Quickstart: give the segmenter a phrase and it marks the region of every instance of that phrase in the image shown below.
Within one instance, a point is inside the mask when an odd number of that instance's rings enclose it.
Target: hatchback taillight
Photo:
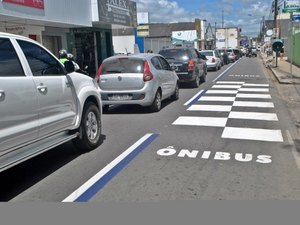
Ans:
[[[192,60],[191,59],[188,63],[188,72],[193,72],[195,67],[195,62]]]
[[[97,72],[97,83],[100,83],[100,76],[103,68],[103,64],[101,64]]]
[[[151,81],[153,79],[153,75],[150,69],[149,63],[145,60],[144,63],[144,69],[143,78],[144,82]]]
[[[212,63],[215,63],[216,61],[216,59],[214,58],[212,58]]]

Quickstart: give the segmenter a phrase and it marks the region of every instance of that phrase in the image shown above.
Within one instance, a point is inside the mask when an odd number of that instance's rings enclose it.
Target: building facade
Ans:
[[[83,68],[88,65],[88,71],[93,77],[102,61],[113,54],[112,37],[112,28],[114,25],[123,26],[133,26],[134,16],[136,13],[136,6],[135,2],[129,0],[117,1],[95,0],[27,0],[23,1],[13,0],[2,0],[0,3],[0,32],[6,32],[25,36],[33,39],[41,43],[57,56],[60,49],[65,49],[74,55],[77,62]]]

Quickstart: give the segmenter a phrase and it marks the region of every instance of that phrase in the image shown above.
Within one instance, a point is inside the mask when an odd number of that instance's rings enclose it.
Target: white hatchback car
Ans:
[[[108,110],[109,105],[123,105],[134,104],[144,106],[150,106],[151,110],[155,112],[159,111],[161,108],[161,101],[170,97],[176,101],[179,97],[179,79],[175,71],[173,71],[165,58],[158,54],[137,54],[135,55],[120,55],[111,57],[104,60],[99,69],[97,75],[97,81],[100,87],[103,106],[104,111]]]
[[[209,60],[206,61],[208,71],[210,69],[212,69],[216,71],[222,68],[222,62],[221,57],[217,51],[215,50],[204,50],[199,52],[202,53],[200,54],[207,56],[205,57]]]

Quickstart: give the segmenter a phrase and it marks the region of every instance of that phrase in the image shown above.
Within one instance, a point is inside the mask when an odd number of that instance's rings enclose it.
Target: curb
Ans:
[[[281,79],[279,74],[277,73],[275,69],[274,69],[269,65],[268,65],[262,56],[260,54],[260,57],[262,60],[265,67],[270,69],[273,74],[276,78],[280,84],[294,84],[295,82],[291,79],[287,78],[289,79]]]
[[[294,82],[290,79],[289,79],[285,81],[283,79],[282,80],[278,74],[272,67],[268,66],[268,67],[272,72],[278,81],[279,83],[284,84],[293,84]]]

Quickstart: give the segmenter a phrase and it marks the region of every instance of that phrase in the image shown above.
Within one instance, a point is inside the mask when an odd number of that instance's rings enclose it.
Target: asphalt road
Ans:
[[[113,107],[102,117],[103,135],[103,143],[99,148],[83,154],[75,150],[71,143],[66,144],[0,174],[1,183],[0,200],[16,202],[27,201],[55,202],[66,201],[113,202],[152,202],[174,200],[188,200],[207,199],[211,200],[228,199],[300,199],[300,181],[299,177],[300,161],[294,140],[299,139],[297,130],[282,93],[275,81],[270,76],[258,58],[243,58],[235,64],[226,65],[220,71],[208,73],[207,80],[196,90],[185,85],[181,85],[179,101],[173,102],[169,100],[164,102],[162,110],[156,114],[138,106]]]

